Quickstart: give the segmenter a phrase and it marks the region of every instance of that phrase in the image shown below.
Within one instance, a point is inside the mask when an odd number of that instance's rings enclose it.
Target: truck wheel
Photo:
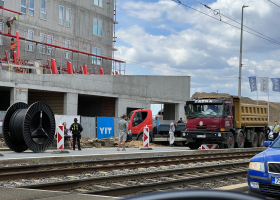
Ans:
[[[254,148],[258,146],[258,141],[259,143],[258,139],[257,134],[256,132],[253,132],[252,137],[252,147]]]
[[[234,148],[235,142],[234,136],[233,133],[229,132],[228,135],[228,137],[226,143],[227,148]]]
[[[261,147],[265,147],[263,145],[266,140],[265,135],[265,134],[261,132],[259,137],[258,146]]]
[[[244,136],[242,132],[239,132],[237,135],[236,139],[237,141],[236,140],[237,148],[244,148],[244,143],[245,139],[244,141]]]
[[[191,143],[188,143],[188,147],[191,149],[197,149],[201,146],[198,144],[193,142],[189,142]]]

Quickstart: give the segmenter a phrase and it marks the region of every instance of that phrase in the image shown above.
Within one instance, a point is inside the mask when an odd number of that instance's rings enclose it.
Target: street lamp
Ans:
[[[240,47],[240,52],[239,67],[239,76],[238,91],[238,95],[240,99],[241,97],[241,85],[242,69],[242,51],[243,35],[243,9],[247,7],[250,7],[248,6],[244,6],[243,4],[242,9],[241,24],[241,32]]]

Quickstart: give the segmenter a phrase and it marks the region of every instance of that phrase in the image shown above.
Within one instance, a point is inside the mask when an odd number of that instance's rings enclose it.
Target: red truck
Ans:
[[[173,120],[168,121],[168,123],[158,123],[160,122],[159,118],[156,122],[153,122],[152,110],[148,109],[139,109],[131,112],[128,117],[129,119],[129,131],[131,132],[133,141],[134,140],[138,140],[143,141],[143,131],[144,127],[148,126],[150,131],[150,142],[168,142],[169,140],[169,134],[170,124]],[[186,138],[182,138],[182,131],[186,129],[185,128],[186,124],[185,123],[181,123],[177,125],[175,132],[175,141],[177,141],[186,143],[187,139]]]
[[[268,126],[268,109],[267,105],[242,104],[239,97],[231,96],[225,97],[208,97],[196,98],[193,100],[186,102],[185,111],[187,119],[186,130],[182,132],[183,138],[187,138],[188,142],[187,146],[192,149],[197,149],[203,144],[219,144],[219,148],[234,148],[255,147],[262,146],[265,140],[265,132]]]

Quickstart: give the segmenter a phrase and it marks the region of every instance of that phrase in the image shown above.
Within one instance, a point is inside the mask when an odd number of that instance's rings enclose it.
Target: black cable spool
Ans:
[[[46,151],[52,144],[54,139],[55,131],[55,120],[54,115],[50,107],[46,104],[42,102],[37,102],[33,104],[29,107],[24,103],[20,102],[12,105],[7,111],[4,118],[3,123],[3,135],[7,146],[12,150],[16,152],[23,152],[29,149],[37,153]]]

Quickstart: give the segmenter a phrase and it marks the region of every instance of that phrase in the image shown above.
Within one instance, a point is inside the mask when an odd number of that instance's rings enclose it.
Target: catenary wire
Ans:
[[[271,0],[267,0],[270,2],[280,8],[280,6],[272,1]]]
[[[242,26],[250,30],[263,36],[269,39],[270,40],[280,44],[280,41],[279,43],[276,39],[275,41],[274,39],[267,36],[247,26],[244,25]],[[240,25],[241,25],[241,23],[225,15],[220,12],[219,13],[220,15]],[[192,0],[202,5],[208,9],[212,10],[213,12],[217,12],[217,11],[213,9],[205,4],[204,4],[197,0]]]

